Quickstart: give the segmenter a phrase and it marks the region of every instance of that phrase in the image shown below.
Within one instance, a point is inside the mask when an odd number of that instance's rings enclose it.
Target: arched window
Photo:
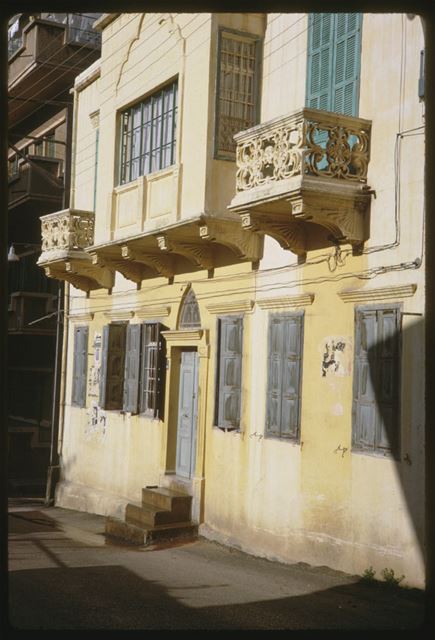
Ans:
[[[196,328],[201,327],[201,321],[199,308],[194,291],[190,289],[183,300],[179,317],[179,329]]]

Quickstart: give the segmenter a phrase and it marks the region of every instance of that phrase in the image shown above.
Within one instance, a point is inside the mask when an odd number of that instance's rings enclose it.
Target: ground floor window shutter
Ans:
[[[89,330],[87,326],[77,326],[74,331],[74,349],[73,372],[72,397],[72,405],[80,407],[84,407],[86,403],[87,373],[88,339]]]
[[[268,344],[268,371],[266,417],[266,435],[292,439],[299,439],[300,409],[301,369],[303,334],[303,313],[298,314],[276,314],[271,316],[269,325]]]
[[[399,307],[391,308],[361,308],[356,310],[354,385],[352,443],[354,449],[370,452],[397,454],[399,445],[400,373],[400,348],[401,316]]]
[[[241,405],[241,378],[243,331],[243,317],[225,317],[218,319],[218,327],[219,347],[217,381],[218,385],[217,392],[217,413],[216,417],[217,426],[228,429],[238,429],[240,425]]]
[[[123,410],[127,412],[137,413],[138,409],[139,387],[140,354],[141,352],[141,324],[130,324],[127,326],[126,339],[125,370],[124,375],[124,389]]]

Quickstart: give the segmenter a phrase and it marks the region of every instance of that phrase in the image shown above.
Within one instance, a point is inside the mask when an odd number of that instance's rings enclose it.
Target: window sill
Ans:
[[[113,191],[117,194],[139,186],[144,183],[148,182],[152,182],[173,174],[179,170],[179,165],[173,164],[168,167],[143,175],[138,176],[136,179],[115,186]]]

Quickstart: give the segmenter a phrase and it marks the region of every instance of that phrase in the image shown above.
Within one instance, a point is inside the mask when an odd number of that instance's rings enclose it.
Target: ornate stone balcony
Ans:
[[[112,289],[116,272],[139,285],[144,280],[157,277],[172,278],[177,274],[201,270],[211,271],[216,267],[242,262],[257,263],[262,254],[263,241],[256,233],[246,233],[240,226],[239,219],[229,215],[224,218],[197,216],[151,231],[125,237],[103,244],[94,245],[94,213],[69,209],[41,217],[42,235],[42,252],[37,264],[44,268],[47,276],[68,281],[76,287],[85,291],[101,288]]]
[[[113,274],[110,270],[94,265],[91,258],[84,250],[94,243],[94,212],[67,209],[41,217],[42,243],[42,253],[38,260],[38,265],[44,268],[47,276],[68,281],[78,288],[87,291],[103,287],[112,288],[114,279]]]
[[[272,120],[238,133],[235,137],[237,144],[236,194],[228,208],[241,215],[242,228],[274,237],[284,249],[288,249],[303,257],[308,250],[343,242],[349,243],[358,248],[368,238],[370,201],[372,192],[366,183],[370,152],[371,121],[313,109],[304,108],[289,115]]]

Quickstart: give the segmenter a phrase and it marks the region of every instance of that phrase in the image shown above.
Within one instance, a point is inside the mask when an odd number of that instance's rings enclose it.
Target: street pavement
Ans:
[[[53,507],[45,507],[42,501],[15,499],[9,501],[9,622],[11,630],[298,630],[422,630],[424,614],[424,594],[419,590],[389,587],[381,583],[368,583],[360,578],[323,567],[315,567],[301,563],[286,565],[255,557],[201,538],[196,541],[159,544],[148,547],[135,547],[107,542],[104,537],[104,517]]]

